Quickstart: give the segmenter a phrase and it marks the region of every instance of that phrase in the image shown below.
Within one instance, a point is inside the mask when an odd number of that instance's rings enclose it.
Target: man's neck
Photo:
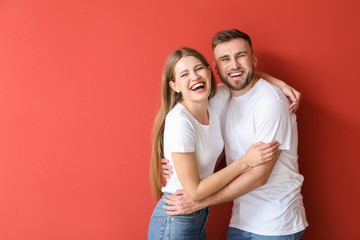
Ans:
[[[232,96],[236,97],[241,96],[248,92],[260,79],[259,77],[254,77],[246,87],[241,90],[232,90],[232,89],[230,90],[232,95]]]

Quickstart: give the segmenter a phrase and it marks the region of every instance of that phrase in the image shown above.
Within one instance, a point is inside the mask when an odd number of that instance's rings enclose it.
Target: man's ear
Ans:
[[[254,67],[256,67],[258,63],[258,61],[255,53],[253,53],[253,63]]]
[[[214,69],[216,74],[219,74],[217,65],[215,61],[213,62],[214,66]]]
[[[176,84],[174,81],[170,81],[169,84],[170,88],[172,88],[175,92],[180,93],[180,89],[179,91]]]

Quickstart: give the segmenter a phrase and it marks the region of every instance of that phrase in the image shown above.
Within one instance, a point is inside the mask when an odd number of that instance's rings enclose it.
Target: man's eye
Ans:
[[[225,62],[230,60],[227,58],[222,58],[224,59],[220,59],[220,61]]]

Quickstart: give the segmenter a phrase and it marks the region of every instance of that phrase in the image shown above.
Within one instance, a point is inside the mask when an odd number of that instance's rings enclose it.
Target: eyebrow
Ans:
[[[249,51],[239,51],[241,52],[237,52],[236,55],[245,54],[249,53],[247,52]]]
[[[237,52],[235,55],[245,54],[249,53],[246,51],[239,51],[241,52]],[[228,54],[226,55],[221,56],[218,58],[219,60],[230,56]]]
[[[188,70],[186,69],[182,71],[178,74],[180,75],[186,72],[188,72]]]
[[[204,64],[200,63],[194,66],[194,68],[196,68],[200,66],[204,66]],[[185,72],[189,71],[190,70],[186,69],[184,70],[179,73],[180,75]]]

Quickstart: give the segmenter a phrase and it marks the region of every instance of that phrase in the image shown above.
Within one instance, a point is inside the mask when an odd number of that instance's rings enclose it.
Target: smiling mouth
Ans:
[[[200,82],[198,83],[197,83],[191,86],[190,90],[195,91],[197,91],[205,88],[205,83],[204,82]]]
[[[239,77],[243,75],[244,73],[244,71],[238,71],[236,72],[232,72],[228,73],[228,76],[231,77]]]

